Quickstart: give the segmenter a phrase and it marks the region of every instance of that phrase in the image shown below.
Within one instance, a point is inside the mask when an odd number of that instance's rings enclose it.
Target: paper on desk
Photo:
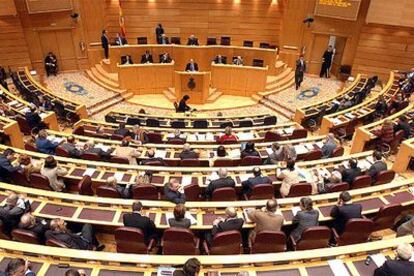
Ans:
[[[331,269],[335,276],[350,276],[350,275],[345,265],[342,260],[338,260],[337,259],[333,260],[328,260],[328,263]]]
[[[111,148],[108,146],[106,146],[102,144],[96,144],[95,147],[98,148],[99,148],[106,152],[107,151]]]
[[[208,141],[214,141],[214,135],[211,133],[206,133],[206,135],[205,139]]]
[[[265,148],[265,149],[268,155],[272,154],[273,152],[272,148],[270,147],[269,147]]]
[[[371,165],[367,160],[360,160],[358,163],[358,165],[361,169],[361,170],[365,171],[363,170],[368,170]]]
[[[303,145],[295,145],[294,148],[297,154],[304,154],[308,152],[309,150]]]
[[[354,119],[356,117],[354,115],[350,113],[346,113],[345,116],[346,117],[350,119]]]
[[[176,268],[170,267],[158,267],[157,272],[157,276],[171,276],[173,275],[175,270],[176,270]]]
[[[206,141],[206,135],[204,134],[196,134],[197,140],[200,141]]]
[[[86,169],[86,170],[83,174],[83,176],[87,175],[91,177],[92,177],[92,176],[96,170],[92,168],[90,168]]]
[[[116,182],[121,182],[124,176],[124,173],[120,172],[115,172],[114,176],[113,177],[118,181]]]
[[[240,175],[239,176],[239,177],[242,182],[248,180],[248,178],[251,176],[247,174],[242,174]]]
[[[253,133],[247,132],[249,133],[238,133],[237,136],[239,140],[250,140],[254,139],[254,137]]]
[[[165,150],[158,150],[154,152],[156,153],[155,154],[154,157],[157,158],[165,158],[167,153]]]
[[[52,143],[60,143],[65,139],[61,137],[57,137],[51,136],[53,137],[50,137]]]
[[[286,135],[287,134],[291,135],[295,129],[294,127],[287,127],[289,128],[284,128],[283,131]]]
[[[13,101],[7,103],[7,105],[12,106],[18,103],[17,100],[13,100]]]
[[[41,118],[42,119],[46,118],[47,114],[45,113],[40,113],[39,115]]]
[[[182,177],[181,185],[182,184],[184,186],[190,185],[192,182],[192,176],[186,175]]]
[[[229,154],[230,157],[233,158],[239,158],[240,156],[240,150],[238,149],[233,149]]]
[[[213,181],[219,179],[218,173],[217,172],[213,172],[208,178],[208,180]]]
[[[321,140],[320,142],[317,142],[316,145],[320,148],[322,148],[324,144]]]
[[[343,123],[342,122],[341,120],[337,118],[333,118],[333,120],[332,120],[334,125],[338,125]]]
[[[291,210],[294,216],[296,216],[297,212],[302,210],[301,209],[299,206],[295,206],[291,208]]]
[[[248,216],[248,208],[244,209],[243,210],[243,216],[246,223],[253,223]]]
[[[175,136],[174,133],[169,133],[165,136],[168,138],[173,138]]]
[[[371,164],[375,163],[374,162],[373,156],[369,156],[365,159]]]
[[[373,260],[377,267],[381,267],[384,263],[386,261],[386,257],[382,254],[378,253],[380,254],[376,254],[370,255],[371,259]]]
[[[189,134],[191,135],[188,135],[188,140],[193,141],[197,141],[197,136],[193,134]]]
[[[185,214],[185,218],[189,219],[191,223],[191,225],[193,225],[197,224],[197,220],[195,218],[191,213],[187,212]],[[168,213],[170,212],[166,213],[166,217],[167,223],[170,218],[174,218],[174,217],[173,213]]]

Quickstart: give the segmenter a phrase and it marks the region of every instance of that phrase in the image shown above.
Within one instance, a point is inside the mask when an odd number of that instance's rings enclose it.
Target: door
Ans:
[[[346,37],[342,37],[336,36],[334,48],[335,49],[335,53],[333,58],[333,62],[331,68],[331,75],[339,77],[339,69],[341,65],[342,61],[342,59],[345,47],[346,47],[347,38]]]
[[[307,73],[317,75],[319,75],[322,63],[322,57],[329,44],[330,39],[330,35],[316,34],[315,33],[313,41],[309,60],[308,65]]]

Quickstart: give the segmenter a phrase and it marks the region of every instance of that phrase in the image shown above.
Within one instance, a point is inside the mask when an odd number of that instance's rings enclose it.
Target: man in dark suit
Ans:
[[[13,166],[11,162],[15,159],[16,155],[14,150],[12,149],[7,149],[2,153],[4,154],[0,154],[0,181],[3,182],[9,183],[11,182],[10,178],[13,174],[22,169],[22,167],[18,165],[19,166]]]
[[[114,134],[120,135],[124,137],[129,136],[131,136],[130,130],[127,127],[126,129],[126,124],[124,123],[120,123],[118,129],[117,128],[114,132]]]
[[[148,150],[146,155],[147,155],[148,158],[147,159],[143,159],[140,163],[142,165],[144,165],[150,162],[154,162],[158,161],[162,164],[159,165],[163,166],[167,165],[165,161],[160,157],[155,157],[155,151],[153,149],[149,149],[151,150]]]
[[[342,168],[341,172],[342,176],[342,180],[347,183],[350,184],[353,182],[356,177],[361,175],[361,170],[358,166],[357,160],[355,159],[350,159],[348,162],[348,164],[349,168],[340,167]]]
[[[161,44],[165,45],[169,44],[169,40],[167,36],[164,34],[162,34],[160,38],[160,40],[159,44]]]
[[[377,179],[378,173],[382,171],[386,171],[387,169],[387,165],[382,159],[382,153],[379,151],[374,151],[373,156],[374,162],[369,169],[368,168],[367,174],[371,176],[372,182],[373,183],[375,183]]]
[[[150,218],[143,215],[142,214],[142,207],[143,207],[141,202],[138,201],[133,203],[132,208],[132,213],[127,213],[123,215],[123,220],[124,226],[128,227],[132,227],[140,229],[143,233],[144,235],[145,243],[148,244],[151,238],[155,238],[157,236],[156,233],[156,228],[154,223]]]
[[[65,149],[70,155],[72,157],[78,158],[83,152],[77,148],[76,143],[75,137],[71,135],[65,140],[67,141],[60,146]]]
[[[165,33],[163,28],[161,24],[159,23],[156,28],[155,33],[156,31],[156,39],[158,44],[162,44],[160,43],[161,41],[161,36]]]
[[[226,218],[219,217],[214,220],[213,223],[213,227],[210,234],[207,234],[206,238],[209,245],[216,234],[228,231],[234,231],[232,230],[238,231],[240,232],[244,223],[244,221],[242,218],[238,218],[237,215],[236,209],[233,207],[227,207],[225,211],[226,217]]]
[[[169,183],[165,184],[164,189],[164,193],[165,197],[167,200],[176,204],[182,203],[184,204],[186,199],[185,196],[183,188],[180,184],[178,180],[174,178],[173,178],[171,179],[170,179]]]
[[[260,184],[271,184],[272,182],[270,178],[266,176],[262,176],[261,173],[261,171],[259,167],[255,167],[253,170],[253,177],[251,177],[248,179],[242,182],[243,193],[248,194],[252,191],[253,186]]]
[[[17,226],[20,220],[22,215],[26,212],[27,206],[26,204],[28,204],[24,198],[12,192],[6,199],[6,204],[0,208],[0,219],[3,224],[3,227],[5,227],[5,232],[9,233],[11,231]]]
[[[30,263],[27,259],[25,260],[21,258],[15,258],[10,260],[5,269],[5,272],[0,272],[0,276],[36,276],[36,275],[32,270],[31,272]]]
[[[226,64],[226,62],[225,58],[221,55],[217,55],[214,60],[214,63],[217,64]]]
[[[331,77],[330,76],[330,70],[332,61],[333,53],[333,47],[330,45],[329,45],[327,50],[324,52],[322,60],[322,65],[320,73],[320,76],[321,78],[325,76],[327,78]]]
[[[32,104],[29,108],[25,114],[25,117],[26,121],[32,131],[35,127],[38,131],[39,130],[47,128],[46,124],[43,122],[41,117],[40,116],[38,111],[34,105]]]
[[[31,213],[27,213],[22,216],[18,225],[20,229],[28,230],[36,234],[39,239],[40,237],[40,240],[43,240],[46,231],[49,230],[49,225],[47,221],[43,219],[34,217]]]
[[[398,132],[399,130],[403,130],[404,134],[404,138],[406,139],[410,138],[412,132],[410,124],[409,124],[406,116],[401,116],[398,121],[397,125],[394,125],[394,133]]]
[[[179,156],[181,160],[188,159],[196,159],[200,156],[195,151],[190,148],[190,144],[187,143],[183,145],[183,149]]]
[[[51,73],[52,74],[56,76],[57,72],[57,59],[55,55],[51,52],[49,52],[47,56],[46,56],[44,61],[45,65],[45,69],[48,77]]]
[[[403,243],[398,246],[396,250],[397,255],[395,260],[386,260],[383,265],[375,270],[374,276],[399,276],[414,275],[414,262],[410,262],[413,252],[413,247],[407,243]]]
[[[186,66],[185,71],[191,72],[195,72],[198,71],[198,64],[193,61],[195,60],[191,59],[190,59],[188,64]]]
[[[117,33],[117,36],[115,40],[115,44],[119,46],[123,46],[123,45],[127,44],[127,41],[125,37],[124,37],[119,33]]]
[[[100,158],[105,159],[109,159],[111,155],[114,150],[113,148],[106,150],[106,151],[99,147],[95,147],[93,141],[88,141],[90,142],[85,143],[84,148],[84,153],[90,153],[97,154]]]
[[[172,60],[169,54],[167,53],[163,53],[160,57],[160,63],[171,63],[172,61]]]
[[[299,59],[296,61],[295,78],[296,90],[298,90],[299,89],[304,78],[304,74],[306,70],[306,63],[302,54]]]
[[[143,56],[142,54],[141,63],[142,64],[149,63],[153,63],[153,58],[149,51],[147,50]]]
[[[101,39],[101,43],[103,50],[104,48],[104,53],[105,59],[108,59],[109,57],[109,40],[107,36],[106,30],[103,30],[102,32]]]
[[[235,181],[229,176],[228,175],[228,170],[224,168],[219,168],[218,173],[219,179],[214,180],[209,183],[207,187],[205,192],[207,198],[211,198],[213,191],[220,188],[230,187],[234,188],[235,186]]]
[[[331,211],[330,216],[334,218],[333,225],[338,234],[342,234],[345,229],[346,222],[350,219],[357,218],[361,218],[362,207],[360,204],[356,204],[352,203],[352,198],[349,192],[345,191],[341,192],[337,205],[333,207]]]
[[[194,46],[198,46],[199,44],[198,40],[194,35],[190,35],[189,39],[188,37],[187,45]]]

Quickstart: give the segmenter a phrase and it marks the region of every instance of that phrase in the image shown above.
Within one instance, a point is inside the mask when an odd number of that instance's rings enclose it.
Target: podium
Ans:
[[[177,100],[181,100],[184,95],[188,95],[190,98],[188,102],[190,104],[205,104],[209,95],[210,72],[195,72],[175,71],[175,79],[174,83],[175,89],[175,93]]]

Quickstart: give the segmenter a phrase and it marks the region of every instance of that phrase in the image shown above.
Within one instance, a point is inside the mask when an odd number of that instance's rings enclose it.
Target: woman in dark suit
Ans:
[[[170,218],[168,221],[170,227],[184,228],[188,229],[191,225],[191,223],[190,219],[186,218],[185,219],[186,206],[185,208],[184,204],[177,204],[174,209],[173,214],[174,214],[174,218]]]
[[[318,211],[313,209],[313,203],[311,198],[307,197],[303,197],[300,201],[300,205],[301,211],[298,211],[294,218],[293,217],[292,224],[297,226],[296,227],[291,233],[292,238],[293,237],[295,241],[298,241],[301,237],[302,232],[308,228],[313,226],[317,226],[319,225],[318,220],[319,216],[319,212]]]

